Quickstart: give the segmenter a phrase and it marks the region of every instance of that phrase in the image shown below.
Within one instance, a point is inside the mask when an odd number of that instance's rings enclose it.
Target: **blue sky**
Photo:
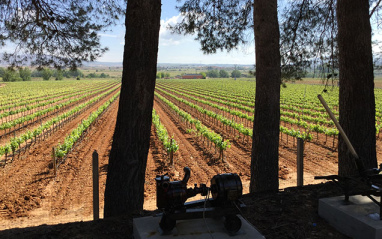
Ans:
[[[240,46],[238,50],[231,51],[230,53],[224,52],[217,52],[216,54],[206,55],[201,52],[199,42],[195,41],[193,36],[188,36],[172,34],[166,28],[169,23],[174,24],[179,21],[180,21],[181,17],[179,13],[175,8],[177,4],[176,0],[162,0],[161,26],[160,33],[158,57],[158,63],[180,63],[185,64],[189,63],[206,64],[255,64],[254,41],[244,46]],[[103,46],[106,46],[110,49],[97,61],[108,62],[122,62],[125,30],[124,25],[120,24],[120,25],[113,27],[112,31],[101,35],[101,42]]]

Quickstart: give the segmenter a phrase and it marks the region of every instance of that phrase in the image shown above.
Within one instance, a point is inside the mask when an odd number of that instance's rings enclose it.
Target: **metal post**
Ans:
[[[303,164],[303,160],[304,144],[304,140],[301,138],[297,138],[297,186],[303,186],[303,168],[304,170]]]
[[[98,154],[96,150],[95,149],[92,155],[92,162],[93,182],[93,220],[98,220],[99,218],[99,175],[98,164],[99,166]]]
[[[359,157],[351,143],[346,134],[337,120],[335,116],[332,112],[328,106],[326,102],[321,95],[318,95],[318,97],[322,104],[339,131],[339,132],[354,158],[359,171],[361,173],[361,177],[365,172],[365,167],[362,161]],[[334,139],[333,141],[333,148],[334,146]]]

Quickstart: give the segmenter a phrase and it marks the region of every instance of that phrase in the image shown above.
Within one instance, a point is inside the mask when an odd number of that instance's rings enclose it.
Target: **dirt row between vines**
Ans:
[[[314,175],[321,174],[335,173],[337,169],[336,152],[328,147],[322,147],[323,142],[315,140],[305,144],[305,157],[306,183],[314,183],[313,179]],[[176,104],[180,108],[185,111],[190,113],[195,118],[199,119],[203,124],[231,141],[231,148],[227,150],[226,155],[229,164],[231,159],[237,158],[237,152],[241,152],[240,160],[248,165],[250,164],[250,154],[252,142],[250,138],[248,143],[242,144],[243,140],[234,136],[229,129],[227,130],[225,126],[223,126],[219,123],[215,125],[214,120],[204,115],[197,112],[189,106],[188,106],[173,99],[167,96],[164,97]],[[282,139],[280,141],[280,176],[284,179],[295,179],[295,173],[297,153],[297,148],[293,138],[289,136],[287,141],[287,135],[281,135]],[[279,184],[283,187],[293,185],[293,183],[281,180]],[[249,166],[244,169],[244,174],[249,176]],[[324,165],[321,165],[324,160]]]
[[[100,156],[100,210],[102,218],[104,193],[108,161],[118,108],[118,102],[114,102],[110,107],[90,129],[86,137],[69,156],[65,163],[59,167],[58,175],[54,177],[48,165],[51,161],[51,148],[64,140],[65,135],[102,103],[102,101],[77,119],[66,125],[57,133],[49,137],[44,141],[32,147],[13,162],[0,169],[0,179],[2,183],[0,187],[0,230],[8,228],[23,227],[44,224],[53,224],[92,219],[91,155],[96,149]],[[228,172],[239,173],[244,186],[244,193],[249,192],[251,141],[243,144],[242,139],[231,139],[232,147],[226,151],[226,163],[215,160],[218,155],[197,137],[193,134],[186,133],[187,127],[162,103],[156,100],[153,105],[162,122],[179,145],[179,150],[175,155],[175,168],[170,167],[167,155],[164,151],[161,143],[156,136],[154,127],[151,128],[150,147],[146,172],[145,193],[145,202],[144,209],[155,210],[155,176],[169,172],[172,180],[183,179],[183,166],[191,167],[191,176],[188,185],[204,183],[208,185],[211,178],[216,174]],[[320,142],[305,144],[305,184],[316,183],[313,179],[314,175],[336,174],[337,168],[336,160],[337,153],[320,146]],[[291,137],[286,141],[285,134],[280,141],[280,188],[296,185],[296,148]],[[205,124],[212,129],[228,137],[231,133],[220,127],[214,126],[205,119]],[[377,147],[380,152],[380,140]]]
[[[111,104],[109,108],[95,123],[88,131],[85,137],[60,167],[55,178],[53,170],[48,167],[52,160],[51,154],[53,149],[59,142],[63,142],[66,135],[76,128],[81,121],[87,117],[108,99],[103,99],[87,110],[74,120],[69,122],[56,132],[41,142],[33,145],[26,151],[16,156],[14,161],[0,168],[0,215],[0,229],[37,225],[45,223],[57,223],[71,221],[85,220],[91,215],[92,207],[92,191],[91,156],[94,150],[98,150],[100,161],[100,175],[101,185],[100,195],[103,199],[104,184],[106,177],[106,167],[118,108],[118,101]]]
[[[181,109],[189,113],[195,118],[199,119],[203,124],[221,135],[226,139],[229,139],[232,144],[226,153],[227,164],[220,164],[219,167],[221,172],[225,171],[239,173],[244,185],[244,192],[248,192],[249,181],[250,177],[250,156],[252,140],[244,141],[229,129],[219,123],[215,125],[214,120],[199,113],[194,109],[168,96],[162,95],[175,104]],[[338,153],[332,145],[333,137],[326,138],[323,134],[318,134],[318,139],[314,133],[313,141],[304,143],[304,184],[315,184],[320,182],[314,179],[314,176],[323,175],[337,174],[338,168]],[[279,163],[279,176],[280,188],[296,186],[297,182],[297,150],[296,139],[290,136],[284,134],[280,134]],[[175,116],[170,117],[166,117],[170,115],[173,115],[165,103],[159,103],[160,107],[165,109],[167,116],[160,112],[162,110],[157,110],[162,122],[168,130],[171,137],[173,134],[175,139],[179,144],[179,151],[182,151],[183,142],[178,142],[178,139],[182,140],[182,137],[178,137],[178,129],[184,134],[188,128]],[[381,140],[377,140],[377,153],[378,161],[381,162],[382,154],[381,150],[382,146]],[[193,137],[192,134],[186,134],[189,139],[196,144],[197,149],[202,143],[198,142],[197,137]],[[213,157],[217,157],[217,155],[210,155],[207,159],[204,154],[199,158],[208,163]],[[200,183],[213,177],[209,174],[208,178],[204,178],[197,174],[195,178],[200,178]],[[176,170],[180,171],[182,166],[187,166],[180,163],[178,167],[175,163]],[[198,105],[203,107],[212,108],[199,102]],[[334,145],[337,146],[337,139],[334,139]],[[172,126],[176,122],[176,129]],[[209,163],[207,167],[212,167]]]

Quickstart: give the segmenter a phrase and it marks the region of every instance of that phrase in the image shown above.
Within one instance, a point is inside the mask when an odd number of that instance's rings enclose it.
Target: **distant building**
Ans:
[[[182,79],[203,79],[203,75],[201,74],[184,74],[182,77]]]

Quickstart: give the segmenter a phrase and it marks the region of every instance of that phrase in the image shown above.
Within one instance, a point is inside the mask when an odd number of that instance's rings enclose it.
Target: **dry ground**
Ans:
[[[0,211],[0,238],[129,238],[131,231],[131,222],[125,218],[120,218],[95,222],[83,222],[35,227],[42,224],[54,224],[92,220],[91,154],[96,149],[100,156],[100,185],[101,213],[103,209],[103,196],[106,178],[108,158],[114,129],[118,103],[116,101],[90,130],[84,139],[60,168],[55,178],[48,166],[51,160],[51,148],[63,140],[66,134],[99,105],[95,106],[76,120],[64,126],[59,133],[52,135],[43,142],[34,145],[0,170]],[[243,215],[268,238],[345,238],[334,230],[317,216],[317,198],[339,194],[339,190],[333,187],[330,183],[284,190],[277,193],[248,194],[250,173],[250,156],[251,142],[232,138],[232,146],[226,153],[226,163],[216,160],[217,154],[193,134],[187,134],[185,124],[180,121],[160,102],[156,100],[154,107],[171,135],[178,142],[180,149],[175,155],[175,168],[171,167],[153,128],[150,141],[150,149],[146,173],[145,204],[146,214],[150,214],[155,208],[155,175],[169,173],[173,180],[182,179],[184,166],[191,167],[190,187],[195,183],[207,183],[216,174],[228,172],[239,173],[244,186],[244,200],[249,209]],[[321,137],[305,145],[305,184],[320,183],[313,180],[314,175],[336,174],[337,170],[337,152],[328,146],[322,147],[324,139]],[[296,185],[296,147],[292,140],[280,139],[280,187],[284,188]],[[229,132],[206,121],[205,124],[217,131],[229,136]],[[379,160],[382,143],[378,141]]]

